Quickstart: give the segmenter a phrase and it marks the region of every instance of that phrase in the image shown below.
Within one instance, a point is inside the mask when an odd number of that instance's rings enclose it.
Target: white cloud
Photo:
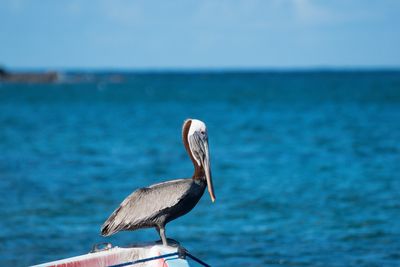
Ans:
[[[309,21],[314,20],[318,20],[325,19],[329,14],[327,11],[322,8],[315,5],[309,0],[293,0],[292,2],[296,11],[296,13],[301,20]]]
[[[139,1],[135,1],[117,0],[113,1],[107,0],[100,1],[99,7],[101,14],[105,15],[108,19],[114,22],[127,26],[140,23],[144,20],[143,15],[144,15],[143,2]]]

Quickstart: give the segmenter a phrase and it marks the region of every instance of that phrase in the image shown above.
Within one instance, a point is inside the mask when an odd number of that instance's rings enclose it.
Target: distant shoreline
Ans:
[[[46,72],[38,72],[40,71],[32,72],[11,72],[4,69],[0,68],[0,82],[15,83],[53,83],[58,81],[59,79],[59,73],[54,71]]]

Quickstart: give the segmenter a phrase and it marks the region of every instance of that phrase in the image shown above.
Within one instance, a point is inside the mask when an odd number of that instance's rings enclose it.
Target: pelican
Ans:
[[[212,202],[216,201],[212,181],[208,143],[208,138],[206,125],[202,121],[194,119],[186,119],[182,128],[182,138],[184,146],[194,166],[194,172],[191,178],[172,180],[156,184],[143,188],[138,189],[128,196],[103,224],[101,230],[102,236],[109,236],[121,231],[155,227],[162,241],[163,245],[168,245],[165,233],[165,227],[167,223],[191,211],[201,198],[207,186]]]

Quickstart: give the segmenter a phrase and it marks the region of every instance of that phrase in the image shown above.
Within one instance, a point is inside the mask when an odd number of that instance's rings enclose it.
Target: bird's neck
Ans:
[[[192,178],[192,179],[196,180],[200,180],[205,179],[205,172],[203,167],[202,166],[198,166],[194,160],[192,160],[193,162],[194,168],[194,172]]]

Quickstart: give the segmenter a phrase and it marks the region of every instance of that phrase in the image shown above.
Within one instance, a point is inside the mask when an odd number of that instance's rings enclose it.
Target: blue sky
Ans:
[[[112,0],[84,1],[67,0],[63,1],[39,0],[34,1],[0,0],[0,64],[9,68],[131,68],[135,69],[224,68],[295,68],[336,67],[400,67],[400,1],[394,0],[229,0],[135,1]]]

